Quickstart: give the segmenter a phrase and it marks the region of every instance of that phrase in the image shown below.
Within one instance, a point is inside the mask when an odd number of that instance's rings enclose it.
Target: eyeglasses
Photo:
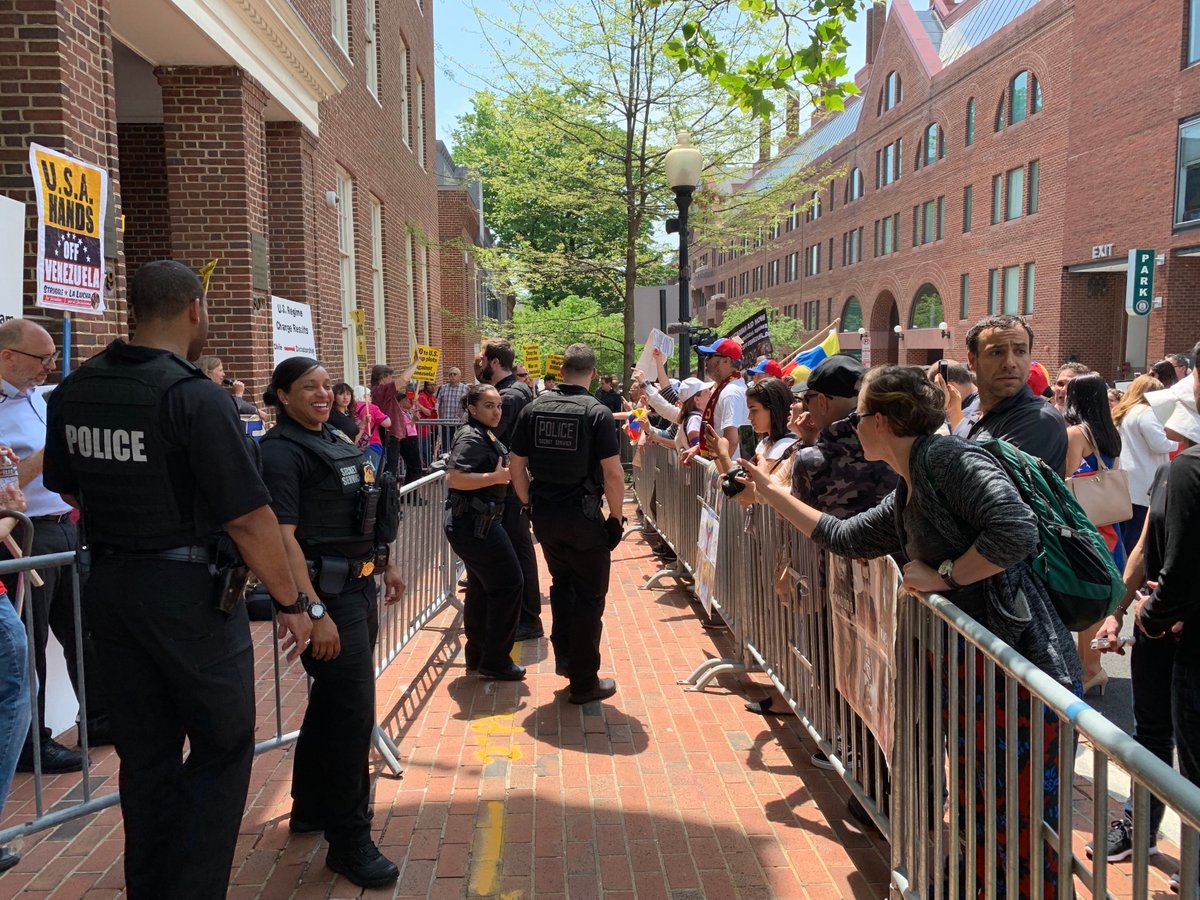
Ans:
[[[44,366],[56,364],[60,358],[61,354],[57,351],[47,355],[40,355],[29,353],[25,351],[14,348],[5,348],[12,352],[20,354],[39,361]]]
[[[818,396],[823,396],[820,391],[810,390],[805,392],[802,396],[802,398],[806,406],[811,402],[811,398]]]
[[[862,420],[862,416],[857,410],[853,410],[848,414],[846,418],[852,428],[857,430]]]

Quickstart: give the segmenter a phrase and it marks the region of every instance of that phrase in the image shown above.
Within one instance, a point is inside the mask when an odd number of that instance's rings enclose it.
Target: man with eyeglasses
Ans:
[[[36,555],[76,551],[78,544],[77,530],[71,516],[72,506],[42,484],[43,454],[46,442],[46,401],[38,389],[57,365],[60,355],[50,334],[43,327],[23,319],[14,319],[0,326],[0,433],[19,458],[19,482],[27,501],[26,513],[34,525],[32,553]],[[77,697],[81,697],[78,679],[77,632],[70,574],[66,568],[42,569],[43,586],[32,586],[33,646],[38,683],[37,698],[41,771],[54,774],[82,770],[83,754],[54,741],[44,721],[47,676],[46,651],[49,634],[53,633],[63,648],[68,674]],[[87,673],[86,708],[89,746],[112,743],[96,677],[92,643],[85,629],[83,637],[84,662]],[[33,732],[31,728],[18,762],[18,772],[34,772]],[[0,547],[0,559],[12,558],[6,548]]]

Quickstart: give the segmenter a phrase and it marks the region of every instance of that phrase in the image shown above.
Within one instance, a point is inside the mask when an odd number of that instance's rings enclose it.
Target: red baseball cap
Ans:
[[[739,362],[742,358],[742,346],[733,340],[728,338],[720,338],[711,345],[697,347],[698,351],[702,353],[720,355]]]
[[[1032,362],[1030,368],[1028,379],[1028,384],[1035,395],[1042,396],[1049,386],[1049,380],[1048,373],[1044,366],[1037,362]]]
[[[784,371],[778,362],[772,359],[767,359],[748,370],[750,374],[763,374],[779,378],[783,377]]]

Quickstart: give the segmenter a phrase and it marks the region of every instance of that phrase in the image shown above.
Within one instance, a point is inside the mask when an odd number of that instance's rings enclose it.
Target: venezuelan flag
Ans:
[[[831,330],[827,337],[815,347],[799,354],[792,363],[794,367],[791,373],[798,383],[805,382],[813,369],[825,359],[840,352],[840,345],[837,332]]]

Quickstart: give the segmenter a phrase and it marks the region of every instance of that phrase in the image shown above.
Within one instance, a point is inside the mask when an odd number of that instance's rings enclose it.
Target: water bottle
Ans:
[[[19,487],[19,473],[17,465],[6,460],[0,461],[0,488]]]

